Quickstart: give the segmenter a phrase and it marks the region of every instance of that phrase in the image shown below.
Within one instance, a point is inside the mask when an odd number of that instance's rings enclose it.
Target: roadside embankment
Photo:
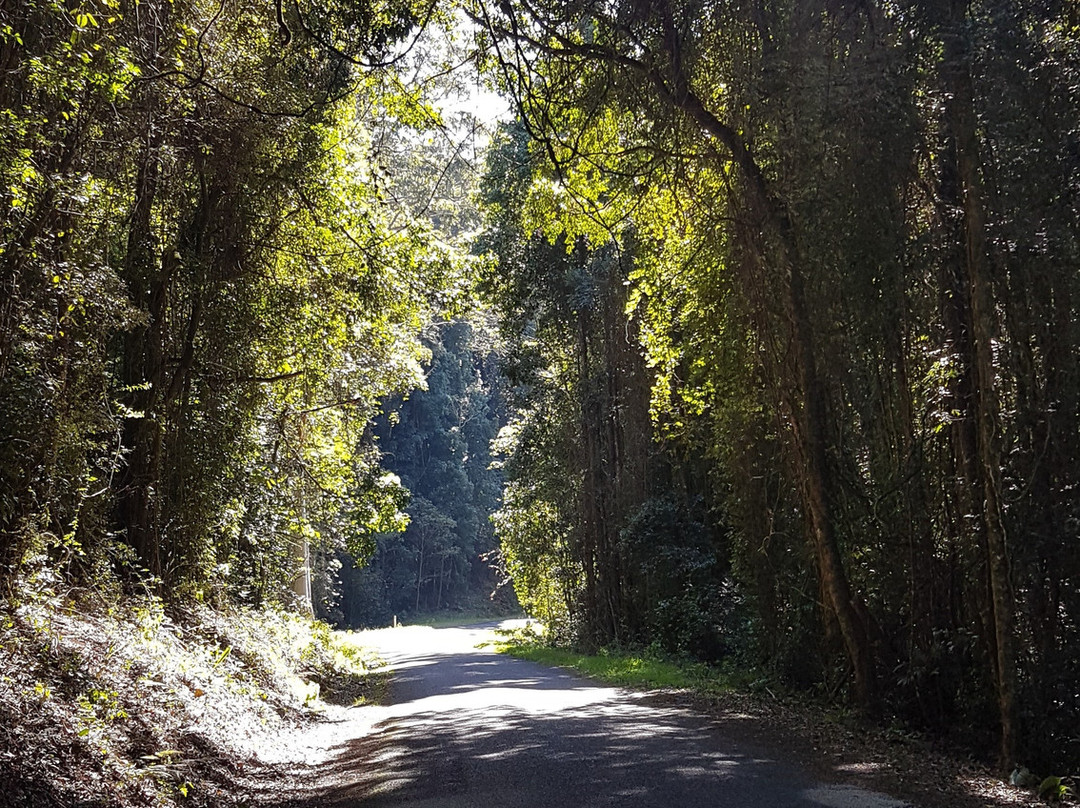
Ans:
[[[88,595],[62,595],[46,590],[37,582],[0,603],[0,806],[26,808],[78,805],[111,806],[222,806],[237,801],[237,784],[266,757],[273,757],[296,729],[312,722],[328,704],[362,703],[381,687],[380,660],[357,644],[352,635],[282,611],[258,608],[217,611],[201,606],[171,609],[152,596],[108,600]]]

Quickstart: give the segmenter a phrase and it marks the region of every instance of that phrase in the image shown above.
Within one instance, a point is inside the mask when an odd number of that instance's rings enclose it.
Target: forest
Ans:
[[[36,586],[68,593],[153,593],[165,603],[305,609],[340,626],[385,625],[397,616],[518,603],[547,627],[548,641],[586,649],[625,648],[753,671],[762,679],[968,748],[1008,769],[1019,763],[1070,773],[1080,758],[1080,124],[1080,7],[1064,0],[326,0],[9,0],[0,5],[0,591],[9,606]],[[476,93],[498,93],[508,111],[482,120]]]

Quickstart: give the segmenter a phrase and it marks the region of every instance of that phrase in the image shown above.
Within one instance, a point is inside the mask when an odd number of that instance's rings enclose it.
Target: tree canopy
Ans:
[[[167,590],[201,598],[224,592],[252,600],[284,598],[304,542],[325,540],[346,546],[360,558],[372,552],[374,533],[403,525],[403,496],[364,434],[384,397],[417,385],[426,351],[418,334],[454,271],[452,254],[422,230],[395,225],[383,198],[371,133],[387,117],[418,128],[431,116],[421,92],[406,85],[397,66],[417,25],[432,24],[433,8],[400,3],[378,9],[342,4],[315,8],[169,2],[70,7],[29,1],[6,11],[0,41],[4,138],[0,147],[3,301],[0,317],[0,403],[3,569],[9,577],[34,556],[58,558],[75,578],[153,576]]]
[[[308,3],[23,0],[0,11],[0,581],[48,575],[73,587],[149,586],[174,599],[315,604],[321,615],[358,625],[461,604],[494,583],[492,561],[556,641],[596,648],[619,645],[737,666],[996,753],[1004,765],[1033,761],[1065,771],[1080,760],[1074,722],[1080,703],[1080,470],[1080,230],[1080,17],[1069,2],[988,0],[698,0]],[[494,132],[483,124],[470,86],[483,81],[511,100],[512,112]],[[305,566],[317,569],[314,592],[302,588]]]
[[[865,708],[936,728],[968,727],[974,744],[996,736],[1003,763],[1041,755],[1066,767],[1078,752],[1066,739],[1077,658],[1072,447],[1078,436],[1075,311],[1076,19],[1065,4],[816,2],[740,3],[661,0],[644,3],[534,2],[473,6],[490,44],[490,70],[515,102],[519,120],[488,158],[486,245],[501,261],[489,282],[493,302],[519,347],[509,368],[523,394],[504,440],[508,486],[496,523],[526,602],[585,642],[673,643],[673,629],[702,621],[703,637],[681,641],[694,655],[738,654],[805,686],[844,691]]]

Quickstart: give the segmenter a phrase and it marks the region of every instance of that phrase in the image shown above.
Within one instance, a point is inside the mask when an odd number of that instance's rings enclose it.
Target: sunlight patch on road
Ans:
[[[696,765],[678,765],[670,767],[669,771],[688,778],[705,777],[721,774],[721,770],[726,769],[733,770],[729,773],[733,774],[735,769],[742,764],[740,761],[729,759],[724,760],[711,761],[708,766]]]
[[[865,761],[852,763],[835,765],[834,770],[839,772],[863,774],[879,771],[885,768],[882,763]]]
[[[436,659],[422,658],[420,659],[415,659],[403,662],[396,662],[392,665],[395,672],[429,666],[436,663]]]
[[[387,717],[405,718],[411,715],[438,713],[480,712],[490,716],[494,710],[507,709],[533,714],[546,714],[580,709],[614,701],[620,692],[613,688],[601,688],[539,689],[531,687],[499,686],[495,684],[478,689],[439,694],[393,706],[387,709]]]

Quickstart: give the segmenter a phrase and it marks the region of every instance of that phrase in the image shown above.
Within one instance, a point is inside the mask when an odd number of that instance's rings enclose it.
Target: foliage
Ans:
[[[507,340],[513,430],[505,435],[507,486],[498,525],[524,603],[539,611],[549,588],[568,604],[552,620],[594,647],[630,637],[690,648],[697,620],[721,631],[725,646],[796,683],[949,734],[964,726],[964,740],[1013,763],[1018,757],[1068,769],[1079,759],[1070,733],[1077,654],[1074,547],[1078,402],[1075,234],[1076,16],[1061,4],[780,2],[766,6],[662,0],[656,3],[473,4],[491,51],[489,66],[519,115],[492,148],[483,189],[486,229],[477,243],[499,261],[484,284]],[[671,597],[650,594],[650,575]],[[650,401],[646,423],[633,409]]]
[[[727,587],[721,566],[706,526],[669,499],[648,499],[631,518],[620,534],[621,552],[626,563],[628,584],[635,607],[644,612],[642,632],[644,639],[654,642],[668,653],[688,655],[704,661],[716,661],[723,656],[725,640],[722,636],[723,610],[734,608],[734,597]]]
[[[493,511],[500,482],[498,472],[490,467],[490,444],[499,423],[500,393],[494,374],[490,347],[485,342],[482,322],[454,321],[432,323],[423,339],[431,354],[424,387],[403,400],[388,399],[375,428],[383,461],[409,491],[408,526],[401,532],[379,534],[367,569],[343,571],[344,601],[342,619],[351,626],[388,625],[396,614],[401,618],[469,606],[492,595],[498,584],[483,557],[494,549],[492,529],[485,516]]]
[[[423,91],[406,88],[395,66],[416,26],[435,22],[407,1],[363,8],[333,3],[314,9],[215,3],[67,6],[33,0],[6,11],[0,31],[0,60],[6,77],[0,95],[0,278],[0,575],[9,581],[34,554],[47,551],[73,581],[105,584],[115,559],[128,582],[147,576],[170,598],[286,603],[302,551],[309,544],[370,555],[375,534],[403,528],[402,494],[365,435],[383,397],[419,385],[426,353],[418,334],[436,295],[458,274],[453,253],[422,229],[399,228],[381,195],[367,109],[377,107],[403,126],[427,125]]]
[[[0,583],[30,580],[42,590],[146,588],[176,603],[290,604],[310,558],[320,613],[361,623],[464,603],[492,582],[480,558],[498,550],[522,604],[547,622],[554,637],[590,648],[642,646],[759,666],[805,688],[962,739],[1011,766],[1021,759],[1068,772],[1080,758],[1073,722],[1080,697],[1080,544],[1080,338],[1077,209],[1080,49],[1075,9],[1061,2],[780,0],[766,5],[686,0],[461,4],[478,28],[465,37],[451,10],[410,3],[300,5],[208,2],[74,5],[27,0],[0,17],[0,534]],[[478,180],[483,133],[472,110],[439,111],[436,100],[461,95],[453,64],[475,61],[513,102],[517,118],[494,133]],[[88,737],[105,736],[127,711],[105,682],[73,701]]]
[[[1064,782],[1064,778],[1057,776],[1050,776],[1042,780],[1038,787],[1037,793],[1040,798],[1049,802],[1059,802],[1071,796],[1073,790]]]

